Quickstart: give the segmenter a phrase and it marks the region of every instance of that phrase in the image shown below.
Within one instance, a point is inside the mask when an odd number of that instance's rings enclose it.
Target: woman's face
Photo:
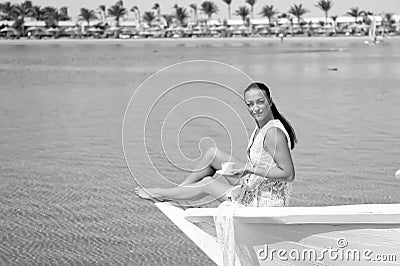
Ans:
[[[249,112],[259,123],[261,123],[267,119],[269,114],[271,110],[270,108],[270,104],[265,94],[262,90],[258,89],[250,89],[245,93],[244,98],[246,104]]]

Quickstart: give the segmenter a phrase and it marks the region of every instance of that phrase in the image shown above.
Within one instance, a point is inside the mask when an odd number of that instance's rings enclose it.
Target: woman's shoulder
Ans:
[[[289,135],[281,121],[277,119],[275,119],[268,122],[264,130],[265,137],[268,139],[271,139],[272,141],[276,141],[282,138],[283,139],[288,143],[288,144],[290,148],[290,139]]]
[[[286,136],[287,132],[284,126],[280,120],[276,119],[273,120],[271,120],[262,128],[262,132],[263,130],[266,135],[267,132],[276,130],[277,128],[284,132]]]
[[[283,126],[282,122],[278,119],[272,119],[274,120],[270,120],[266,125],[267,130],[268,129],[272,127],[282,127],[280,126],[284,127]]]

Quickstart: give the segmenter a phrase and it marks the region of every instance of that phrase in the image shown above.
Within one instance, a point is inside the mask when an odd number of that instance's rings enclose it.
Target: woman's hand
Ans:
[[[233,169],[233,171],[232,171],[234,174],[239,176],[240,177],[244,176],[248,174],[252,174],[253,172],[253,167],[249,166],[251,165],[246,165],[245,167],[237,169]]]

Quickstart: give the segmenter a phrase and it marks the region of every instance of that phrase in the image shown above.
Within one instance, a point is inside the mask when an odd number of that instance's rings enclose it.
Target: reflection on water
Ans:
[[[400,146],[399,138],[400,126],[399,92],[400,40],[391,38],[381,45],[369,46],[356,39],[334,41],[287,40],[282,44],[273,41],[181,42],[122,42],[118,44],[99,42],[60,42],[55,45],[15,45],[1,44],[0,61],[0,115],[1,119],[0,156],[0,209],[1,225],[0,264],[60,263],[71,264],[75,262],[166,264],[210,264],[209,260],[149,202],[137,199],[132,192],[135,185],[125,165],[121,145],[122,116],[129,99],[135,88],[151,74],[171,64],[190,59],[211,59],[231,64],[250,75],[253,79],[264,81],[271,87],[273,97],[279,108],[293,124],[300,141],[293,154],[297,170],[292,203],[296,206],[365,203],[386,203],[399,202],[398,181],[394,179],[394,171],[399,168]],[[225,131],[211,122],[196,120],[184,133],[180,144],[188,156],[199,156],[198,142],[202,137],[211,136],[218,146],[229,147]],[[168,164],[158,163],[162,171],[178,180],[184,178],[185,174]],[[241,156],[247,140],[233,142],[233,154]],[[141,174],[151,182],[152,177],[139,159],[134,165]],[[235,129],[236,122],[228,110],[221,119]],[[245,120],[247,130],[252,130],[253,124],[249,115]],[[164,160],[161,150],[154,150],[160,161]],[[200,111],[204,106],[192,106],[192,111]],[[160,117],[154,116],[150,124],[155,125]],[[181,74],[190,75],[193,69]],[[239,100],[230,103],[241,105]]]

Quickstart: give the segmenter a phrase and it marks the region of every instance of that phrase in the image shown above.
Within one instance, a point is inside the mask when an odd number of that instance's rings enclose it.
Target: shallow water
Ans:
[[[202,265],[211,263],[196,247],[149,202],[140,200],[132,192],[136,185],[125,163],[121,142],[122,121],[125,109],[133,92],[150,75],[171,64],[194,59],[214,60],[233,65],[256,80],[266,81],[271,88],[273,97],[279,108],[291,122],[299,138],[299,143],[293,152],[296,169],[292,205],[299,206],[400,202],[399,182],[393,175],[400,166],[400,110],[399,106],[400,94],[398,87],[400,76],[400,40],[393,38],[374,46],[365,45],[361,39],[286,40],[282,45],[278,40],[171,41],[151,42],[138,41],[98,42],[82,41],[0,43],[0,172],[0,264],[106,263]],[[228,133],[213,121],[198,120],[191,123],[183,130],[180,142],[183,153],[191,159],[199,156],[199,141],[205,137],[212,137],[219,147],[232,148],[235,155],[241,157],[247,140],[240,137],[253,128],[251,117],[243,115],[244,126],[230,112],[207,103],[198,102],[178,112],[166,129],[166,133],[173,132],[175,126],[187,118],[187,109],[197,114],[204,110],[217,113],[223,124],[230,129]],[[155,113],[149,116],[148,151],[158,170],[175,182],[183,179],[185,173],[167,163],[159,147],[159,127],[164,119],[157,116],[176,104],[175,97],[166,97]],[[158,182],[145,166],[148,158],[139,153],[135,154],[135,146],[142,143],[141,139],[132,141],[127,149],[127,161],[144,182],[154,183]],[[183,99],[194,96],[198,92],[224,98],[229,105],[242,112],[240,99],[232,96],[226,97],[226,91],[204,86],[190,87],[177,95]],[[245,81],[215,68],[205,69],[186,68],[177,74],[184,79],[200,72],[238,84]],[[174,162],[187,166],[174,145],[164,146]],[[149,109],[143,100],[141,108],[136,109],[140,117],[145,117]],[[175,134],[166,134],[164,141],[167,145],[176,141]],[[158,89],[164,86],[165,77],[153,81]],[[207,138],[201,145],[201,149],[212,144]],[[134,121],[128,120],[128,128],[135,128]],[[233,145],[229,140],[230,133],[233,137]]]

